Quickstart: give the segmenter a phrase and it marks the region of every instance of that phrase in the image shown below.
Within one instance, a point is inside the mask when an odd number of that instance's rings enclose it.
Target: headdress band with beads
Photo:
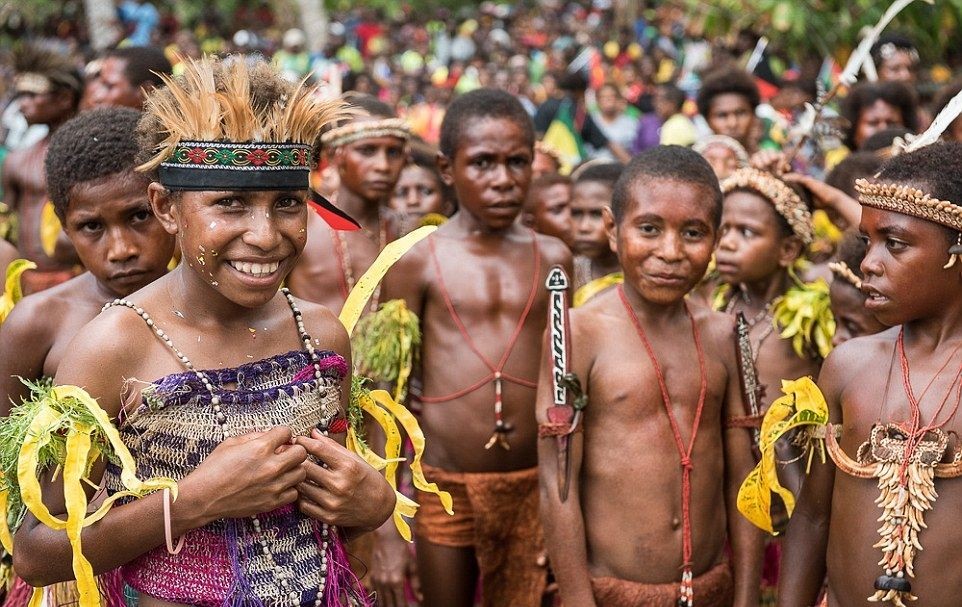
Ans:
[[[951,202],[937,199],[932,197],[918,188],[894,183],[881,183],[859,178],[856,182],[856,189],[859,195],[859,201],[862,205],[913,216],[934,222],[958,231],[962,231],[962,207]]]
[[[296,143],[181,141],[174,149],[172,154],[159,165],[160,183],[170,190],[265,190],[308,189],[311,160],[310,146]]]
[[[846,263],[842,261],[836,261],[828,263],[828,267],[835,276],[842,279],[853,286],[857,289],[861,290],[862,286],[862,281]]]
[[[334,128],[323,134],[321,140],[323,147],[333,149],[365,139],[384,137],[395,137],[407,141],[411,135],[411,131],[406,119],[389,118],[380,120],[355,120],[346,125]]]
[[[771,202],[775,209],[788,223],[793,233],[801,239],[804,244],[809,245],[813,240],[813,226],[811,213],[805,204],[796,192],[784,182],[768,173],[752,168],[743,168],[738,170],[729,177],[722,181],[721,186],[723,193],[727,194],[738,189],[747,189],[756,192]]]

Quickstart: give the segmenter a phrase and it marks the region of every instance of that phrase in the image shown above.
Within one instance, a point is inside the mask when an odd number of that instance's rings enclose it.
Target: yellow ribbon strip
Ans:
[[[623,272],[614,272],[591,281],[579,288],[575,293],[573,297],[573,307],[580,307],[597,295],[613,286],[620,284],[624,282],[624,277]]]
[[[404,461],[400,456],[401,438],[397,424],[398,420],[413,443],[415,452],[411,467],[414,483],[417,488],[437,495],[448,514],[453,514],[451,496],[424,478],[420,463],[425,445],[424,437],[416,420],[404,406],[396,402],[389,393],[383,390],[362,392],[357,404],[376,421],[385,432],[386,439],[384,459],[366,447],[352,429],[348,429],[347,446],[375,468],[383,471],[397,498],[393,519],[400,535],[409,542],[412,538],[410,527],[403,517],[411,518],[415,515],[418,504],[397,491],[396,471],[399,462]],[[416,244],[436,230],[436,226],[424,226],[387,245],[372,265],[358,281],[349,295],[338,317],[348,332],[352,334],[376,287],[391,266]]]
[[[780,438],[793,429],[805,426],[819,427],[828,424],[828,408],[824,398],[818,387],[810,377],[804,377],[794,381],[783,380],[782,385],[783,396],[772,403],[763,420],[760,436],[761,460],[743,482],[738,493],[737,508],[751,523],[773,535],[779,534],[773,527],[770,510],[772,493],[777,494],[784,502],[788,516],[792,515],[796,500],[791,492],[782,486],[778,480],[775,445]],[[817,445],[823,464],[825,460],[824,440],[810,435],[806,447],[808,462],[806,467],[808,472]]]
[[[436,226],[422,226],[401,238],[390,243],[385,247],[368,270],[359,279],[349,295],[339,316],[340,320],[349,334],[353,334],[354,329],[376,287],[391,266],[395,263],[411,248],[420,241],[438,229]]]
[[[102,519],[117,499],[128,496],[140,497],[163,488],[169,489],[174,500],[177,494],[177,482],[167,478],[157,478],[141,481],[136,476],[134,460],[106,413],[84,390],[75,386],[56,386],[42,396],[39,408],[29,426],[19,453],[17,468],[17,480],[23,505],[42,523],[55,530],[66,530],[71,546],[73,571],[78,585],[80,607],[98,607],[100,599],[92,567],[82,553],[81,535],[82,529]],[[38,471],[40,452],[50,441],[53,434],[67,431],[63,472],[64,494],[67,520],[54,517],[43,502]],[[98,432],[104,436],[121,468],[121,482],[127,490],[110,495],[96,512],[86,515],[87,499],[83,484],[92,465],[100,457],[104,446],[96,443],[92,437]],[[12,553],[13,543],[6,523],[8,494],[4,491],[0,497],[0,537],[6,549]],[[79,422],[73,418],[78,404],[97,421],[94,425]],[[35,589],[30,605],[42,603],[42,589]]]
[[[52,201],[48,200],[43,207],[41,213],[39,234],[42,248],[44,252],[48,257],[52,257],[55,253],[57,241],[62,230],[62,224],[57,216]]]
[[[0,297],[0,324],[2,324],[13,308],[22,298],[23,295],[20,280],[23,273],[28,270],[36,269],[37,265],[33,262],[25,259],[16,259],[7,266],[5,274],[5,286],[3,294]]]

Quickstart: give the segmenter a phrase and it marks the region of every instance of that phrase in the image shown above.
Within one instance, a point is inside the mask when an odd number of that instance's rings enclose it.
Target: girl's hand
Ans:
[[[269,431],[228,438],[214,449],[210,456],[181,482],[177,504],[184,507],[183,500],[201,514],[202,519],[207,522],[223,518],[241,518],[271,511],[296,501],[298,497],[297,486],[305,480],[307,473],[303,465],[307,457],[307,451],[300,445],[291,444],[292,436],[288,427],[276,427]]]
[[[305,448],[307,453],[327,466],[323,467],[309,460],[303,462],[302,467],[306,473],[306,479],[297,485],[298,505],[302,512],[318,520],[344,528],[359,528],[366,531],[376,529],[391,516],[396,502],[395,494],[384,477],[362,459],[335,441],[314,430],[311,437],[302,436],[295,439],[295,445]]]

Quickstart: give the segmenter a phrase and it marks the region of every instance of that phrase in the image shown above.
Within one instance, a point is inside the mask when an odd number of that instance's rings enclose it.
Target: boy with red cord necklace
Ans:
[[[425,456],[425,472],[454,498],[454,518],[424,501],[416,519],[417,557],[425,605],[472,605],[480,576],[483,605],[538,605],[545,585],[545,569],[537,563],[542,544],[538,512],[536,433],[533,402],[541,334],[546,322],[548,296],[543,286],[550,267],[560,264],[570,270],[571,256],[563,242],[519,226],[518,219],[531,178],[534,138],[532,122],[519,102],[508,93],[482,88],[461,97],[451,104],[442,123],[439,162],[444,181],[455,188],[460,210],[434,234],[420,243],[387,274],[383,291],[385,300],[400,299],[421,319],[422,429],[433,450]],[[388,558],[389,542],[398,536],[386,527],[377,552],[403,569],[403,555]]]
[[[785,607],[808,606],[815,603],[827,575],[826,603],[834,607],[865,605],[867,600],[898,606],[918,597],[918,604],[930,607],[957,605],[962,591],[962,570],[953,557],[962,538],[956,515],[962,498],[958,461],[959,441],[949,437],[962,431],[962,420],[958,416],[962,370],[958,353],[962,342],[962,291],[957,260],[962,238],[962,144],[937,144],[890,159],[875,179],[858,181],[862,211],[860,231],[868,246],[861,267],[867,308],[882,323],[894,328],[877,334],[851,339],[834,350],[824,363],[818,382],[830,411],[826,442],[835,465],[816,463],[802,489],[784,544],[778,605]]]
[[[561,499],[557,442],[546,438],[539,443],[542,507],[547,547],[564,605],[616,607],[642,605],[652,607],[758,605],[762,537],[737,512],[734,501],[740,480],[753,464],[748,433],[725,427],[724,419],[740,413],[742,405],[731,319],[685,300],[704,275],[716,241],[721,210],[721,192],[711,166],[695,152],[677,146],[659,146],[633,159],[615,185],[611,208],[605,208],[605,225],[625,275],[624,284],[600,294],[571,313],[571,371],[580,378],[588,398],[582,425],[570,438],[570,491]],[[546,423],[551,402],[551,349],[545,347],[538,396],[538,421]],[[734,562],[734,582],[724,553],[730,541]]]

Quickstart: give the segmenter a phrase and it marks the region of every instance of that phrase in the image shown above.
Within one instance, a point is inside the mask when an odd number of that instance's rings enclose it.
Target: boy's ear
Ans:
[[[602,211],[605,230],[608,240],[610,249],[616,254],[618,253],[617,240],[617,231],[618,227],[612,212],[610,206],[605,206]]]
[[[782,239],[779,250],[779,263],[780,267],[785,268],[791,267],[804,251],[804,245],[800,238],[794,235]]]
[[[174,196],[158,182],[151,182],[148,187],[147,193],[151,208],[154,215],[168,234],[175,235],[178,233],[177,218],[177,210],[174,204]]]
[[[453,187],[454,183],[453,168],[453,164],[447,156],[440,152],[438,152],[436,156],[436,164],[444,184],[449,187]]]

